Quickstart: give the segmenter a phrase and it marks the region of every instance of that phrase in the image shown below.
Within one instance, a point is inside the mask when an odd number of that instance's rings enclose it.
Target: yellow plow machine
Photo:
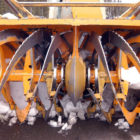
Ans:
[[[10,106],[12,110],[16,110],[17,116],[20,122],[24,122],[27,116],[33,102],[37,103],[37,109],[41,112],[44,117],[48,117],[48,115],[51,107],[54,103],[56,112],[63,113],[63,108],[60,102],[66,94],[69,95],[74,105],[80,100],[89,101],[91,102],[86,110],[88,114],[95,112],[97,106],[102,111],[108,122],[112,122],[112,115],[115,114],[116,107],[119,106],[124,116],[130,125],[134,123],[137,113],[140,113],[140,83],[130,83],[129,81],[122,79],[122,70],[130,70],[133,66],[137,71],[139,77],[140,69],[140,20],[135,20],[140,11],[139,7],[140,3],[113,3],[101,2],[93,0],[74,0],[51,3],[52,2],[23,2],[15,0],[5,0],[5,1],[13,11],[17,19],[8,19],[1,17],[0,18],[0,90],[3,95]],[[50,14],[50,18],[45,18],[33,15],[28,9],[28,7],[50,7],[56,9],[54,18]],[[127,7],[128,9],[125,13],[114,19],[105,19],[105,7]]]

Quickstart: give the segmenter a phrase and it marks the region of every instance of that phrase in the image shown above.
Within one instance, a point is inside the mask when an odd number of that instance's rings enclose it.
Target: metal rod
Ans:
[[[105,3],[93,2],[54,2],[56,3],[48,2],[16,2],[22,6],[29,7],[132,7],[137,3],[122,3],[110,2],[112,3],[108,2],[110,3],[106,2]]]
[[[131,19],[135,19],[140,13],[140,8],[138,8],[133,14],[130,18]]]
[[[123,18],[127,17],[136,9],[140,6],[140,2],[136,3],[133,7],[130,8],[125,12],[121,15],[121,19],[123,16]]]
[[[5,1],[13,11],[20,19],[22,16],[16,8],[11,2],[12,1],[6,0]]]

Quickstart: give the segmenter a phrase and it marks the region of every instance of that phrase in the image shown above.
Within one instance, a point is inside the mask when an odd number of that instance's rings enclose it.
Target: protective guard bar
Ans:
[[[22,18],[23,17],[21,13],[17,10],[16,9],[16,8],[20,10],[25,13],[29,17],[35,17],[24,7],[130,7],[124,14],[119,17],[124,18],[125,18],[129,16],[130,14],[133,20],[137,15],[138,14],[132,15],[131,15],[134,11],[135,10],[140,6],[140,2],[136,3],[125,3],[103,2],[105,3],[97,2],[57,2],[53,3],[47,2],[19,2],[16,0],[5,0],[5,1],[9,6],[10,4],[10,6],[16,15],[18,15],[19,18]],[[140,9],[136,12],[139,13]]]
[[[19,4],[26,7],[32,7],[30,6],[41,7],[52,7],[50,6],[55,7],[132,7],[136,4],[130,3],[116,3],[110,2],[112,3],[104,2],[106,3],[92,2],[57,2],[53,3],[49,2],[16,2]]]

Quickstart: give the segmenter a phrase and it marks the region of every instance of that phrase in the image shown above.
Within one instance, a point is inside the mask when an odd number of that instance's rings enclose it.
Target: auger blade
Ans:
[[[23,109],[27,106],[28,102],[27,104],[26,99],[24,95],[24,90],[23,83],[21,82],[9,82],[10,90],[10,94],[13,99],[15,103],[18,107],[19,109]]]
[[[112,31],[108,31],[104,33],[102,37],[102,43],[105,44],[107,43],[105,42],[113,44],[114,46],[120,48],[125,54],[126,52],[126,54],[134,65],[135,65],[138,71],[140,72],[140,61],[138,57],[136,55],[132,48],[124,38],[118,34]]]
[[[111,75],[110,74],[108,65],[104,51],[99,37],[97,34],[93,33],[92,34],[90,38],[90,40],[94,45],[95,49],[101,60],[107,75],[109,79],[112,84],[112,89],[114,92],[115,94],[116,92],[112,82]]]
[[[58,93],[62,87],[63,85],[63,81],[61,81],[57,87],[55,95],[52,100],[51,104],[47,111],[45,115],[45,120],[48,120],[51,109],[53,105],[56,100]]]
[[[111,76],[109,70],[109,69],[106,58],[104,52],[101,42],[99,37],[96,33],[92,33],[91,37],[90,38],[91,43],[92,42],[94,46],[96,51],[100,58],[104,67],[106,73],[109,79],[112,91],[115,97],[116,94],[116,91],[112,81]],[[109,122],[112,120],[108,118],[106,114],[105,116],[106,113],[103,113],[108,121]]]
[[[136,67],[139,72],[140,72],[140,63],[139,59],[136,55],[134,51],[133,51],[131,46],[125,41],[123,37],[114,32],[110,31],[106,32],[105,32],[102,37],[102,44],[105,45],[107,43],[111,43],[114,47],[118,47],[119,48],[129,57],[131,61]],[[132,125],[134,122],[136,116],[136,112],[135,111],[131,112],[128,111],[124,106],[124,104],[121,104],[118,102],[125,117],[129,124]]]
[[[12,69],[20,58],[23,57],[24,54],[30,49],[37,44],[39,44],[43,41],[44,37],[44,31],[40,30],[34,32],[27,38],[26,38],[17,50],[15,54],[12,58],[8,66],[7,67],[1,82],[0,88],[0,92],[1,91],[8,78],[9,75]],[[25,108],[24,104],[23,106],[19,104],[16,105],[21,109],[24,109]],[[25,104],[27,104],[26,101],[25,102],[24,100]],[[13,100],[16,100],[14,97]]]
[[[40,85],[40,81],[44,72],[47,67],[49,62],[50,62],[52,54],[56,51],[57,48],[59,48],[61,41],[60,35],[58,34],[56,34],[50,45],[50,46],[46,54],[43,65],[40,76],[39,75],[39,79],[37,83],[33,93],[34,93],[35,96],[37,94],[37,90]],[[48,98],[46,97],[46,93],[44,92],[40,93],[42,92],[39,92],[39,96],[42,103],[47,110],[48,110],[48,105],[47,107],[46,102],[48,102]],[[47,87],[44,88],[46,88],[46,92],[48,92]]]
[[[130,45],[132,46],[132,47],[135,52],[139,58],[140,60],[140,43],[134,43]]]
[[[81,57],[77,57],[75,56],[74,58],[70,58],[66,65],[65,72],[65,83],[68,95],[72,98],[71,99],[75,106],[76,106],[76,104],[82,95],[83,92],[85,88],[86,78],[86,68],[85,64],[82,59]]]
[[[11,57],[12,57],[13,54],[16,50],[17,49],[13,47],[10,43],[16,43],[14,44],[18,43],[17,44],[22,42],[28,35],[27,33],[21,30],[11,29],[6,30],[0,31],[0,43],[1,59],[1,68],[2,74],[5,70],[7,65],[5,61],[6,56]],[[12,109],[14,107],[14,103],[13,100],[10,95],[10,92],[9,87],[10,89],[9,83],[6,83],[5,85],[5,89],[4,87],[2,93],[3,94],[6,100],[9,104]],[[6,46],[6,48],[9,47],[7,48],[11,51],[10,55],[9,53],[5,54],[4,52]]]
[[[43,105],[46,111],[47,110],[50,108],[51,104],[49,96],[47,87],[46,82],[40,82],[40,84],[38,86],[38,95],[41,101],[41,102]]]
[[[23,31],[19,30],[12,30],[8,29],[10,30],[5,30],[0,32],[0,45],[2,45],[9,42],[19,42],[24,40],[22,39],[24,39],[29,35]]]
[[[67,92],[75,106],[76,106],[76,104],[80,98],[81,98],[83,93],[85,89],[86,83],[86,68],[85,64],[83,60],[79,55],[79,37],[80,35],[79,28],[75,26],[73,29],[74,36],[73,37],[73,48],[72,57],[69,57],[69,59],[66,65],[65,70],[65,83]]]
[[[16,48],[12,45],[9,43],[21,44],[19,43],[23,42],[23,40],[29,35],[27,33],[21,30],[7,29],[9,30],[6,30],[0,31],[0,47],[1,45],[2,49],[5,49],[2,47],[8,47],[11,51],[12,52],[14,53],[16,50]],[[10,56],[10,54],[7,55]],[[22,58],[21,61],[22,63]]]
[[[20,109],[16,106],[16,113],[18,118],[21,123],[25,121],[28,114],[31,106],[31,102],[28,102],[27,106],[23,109],[22,110]]]
[[[96,98],[92,89],[91,88],[87,88],[87,89],[89,92],[91,96],[93,101],[96,102],[96,103],[104,115],[107,121],[109,122],[113,121],[112,120],[111,116],[110,118],[108,114],[107,116],[107,114],[102,108],[100,104]]]

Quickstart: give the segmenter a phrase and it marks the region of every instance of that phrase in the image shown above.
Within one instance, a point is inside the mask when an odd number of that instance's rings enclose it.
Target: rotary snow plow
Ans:
[[[51,109],[53,105],[57,113],[61,114],[65,113],[66,104],[62,103],[62,101],[67,94],[75,108],[79,101],[89,103],[85,111],[88,115],[96,111],[96,108],[100,109],[108,122],[112,122],[112,115],[115,114],[116,107],[119,107],[129,124],[133,125],[137,113],[140,113],[140,79],[139,81],[140,73],[140,21],[135,19],[140,12],[139,7],[140,3],[135,4],[123,3],[104,3],[96,2],[93,0],[87,2],[80,0],[81,1],[71,0],[71,2],[58,2],[54,3],[44,2],[19,2],[15,0],[5,0],[17,17],[14,19],[6,19],[1,16],[0,23],[0,80],[1,78],[0,88],[1,92],[9,104],[11,109],[16,111],[17,116],[20,122],[24,122],[34,101],[36,104],[36,108],[42,113],[43,117],[48,118]],[[59,12],[61,18],[45,18],[34,16],[27,8],[30,7],[62,7]],[[129,9],[119,17],[115,19],[103,19],[103,11],[101,7],[113,7],[128,7]],[[138,80],[129,80],[129,76],[134,77]],[[130,70],[135,70],[131,75],[127,74]],[[65,12],[69,13],[69,17],[65,16]],[[71,7],[66,11],[65,7]]]

